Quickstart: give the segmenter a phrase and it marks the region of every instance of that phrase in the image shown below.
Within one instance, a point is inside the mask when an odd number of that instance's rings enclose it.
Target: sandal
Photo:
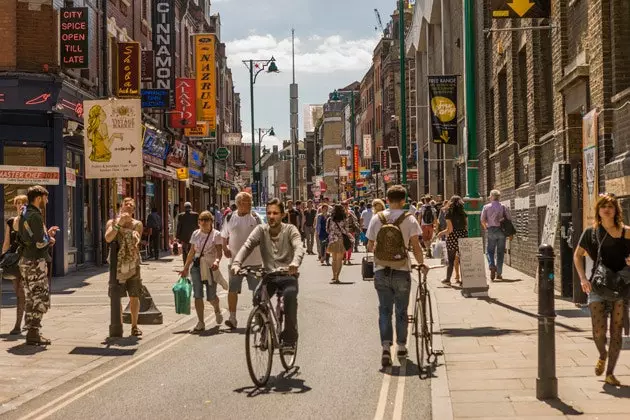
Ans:
[[[138,327],[132,327],[131,331],[131,335],[137,337],[142,336],[143,333],[142,332]]]
[[[604,372],[606,360],[604,359],[598,359],[597,364],[596,362],[595,372],[596,376],[601,376]]]
[[[451,284],[450,280],[444,279],[446,280],[442,280],[441,283],[447,286],[451,286]]]
[[[330,283],[331,284],[339,284],[340,282],[339,280],[333,279],[332,279]]]
[[[614,386],[621,386],[621,384],[617,378],[613,375],[611,374],[606,376],[605,383]]]

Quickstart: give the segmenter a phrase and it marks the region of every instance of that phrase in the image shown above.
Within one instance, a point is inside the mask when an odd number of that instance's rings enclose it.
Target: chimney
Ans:
[[[276,155],[278,154],[278,147],[279,146],[275,145],[273,147],[273,154]]]
[[[283,143],[283,148],[289,147],[291,145],[291,141],[289,140],[284,140]]]

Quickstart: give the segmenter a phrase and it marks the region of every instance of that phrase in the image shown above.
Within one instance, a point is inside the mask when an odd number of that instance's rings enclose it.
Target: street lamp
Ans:
[[[251,114],[252,154],[252,177],[254,181],[256,181],[255,158],[254,135],[255,128],[254,127],[254,85],[258,76],[261,72],[266,70],[267,73],[278,73],[279,71],[275,62],[275,58],[273,56],[268,60],[243,60],[244,65],[248,68],[250,77],[250,96],[251,100],[250,109]]]
[[[257,192],[256,194],[259,207],[262,200],[261,201],[262,193],[261,195],[262,177],[262,140],[265,136],[269,135],[271,136],[275,136],[275,133],[273,127],[269,128],[258,128],[259,150],[258,156],[259,172],[260,172],[259,177],[257,184]],[[257,165],[253,163],[253,169]]]
[[[354,94],[356,90],[335,90],[331,95],[331,101],[336,102],[342,102],[345,104],[347,100],[347,94],[350,94],[351,120],[351,145],[352,167],[353,174],[352,179],[353,198],[356,200],[357,198],[356,180],[356,176],[355,176],[358,171],[355,165],[360,164],[354,160],[354,153],[356,140],[355,139],[355,111],[354,107],[355,103]]]

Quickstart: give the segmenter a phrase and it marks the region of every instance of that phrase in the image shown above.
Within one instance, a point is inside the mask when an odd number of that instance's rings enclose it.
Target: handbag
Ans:
[[[210,235],[210,233],[209,232],[204,243],[201,250],[200,255],[199,257],[194,257],[193,262],[193,267],[200,268],[200,259],[203,255],[204,250]]]
[[[342,234],[344,249],[347,251],[351,249],[352,247],[352,242],[347,233],[344,232],[339,225],[338,222],[335,221],[335,223],[340,230]]]
[[[500,224],[500,228],[506,237],[510,237],[515,235],[517,232],[511,220],[510,221],[507,217],[506,211],[504,206],[503,208],[503,213],[504,217]]]
[[[593,292],[607,300],[615,300],[628,298],[630,295],[630,272],[627,270],[616,272],[610,269],[603,264],[601,254],[601,247],[608,235],[608,231],[601,241],[599,239],[599,231],[594,229],[593,236],[596,237],[598,244],[598,254],[597,261],[590,280]]]

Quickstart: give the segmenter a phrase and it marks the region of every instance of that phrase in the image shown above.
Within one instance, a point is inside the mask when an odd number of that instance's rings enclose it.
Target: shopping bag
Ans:
[[[173,287],[174,296],[175,302],[175,309],[177,314],[184,314],[189,315],[191,312],[191,298],[192,286],[189,280],[184,277],[180,277]]]
[[[441,263],[445,265],[448,264],[448,254],[446,246],[446,242],[441,240],[439,240],[433,243],[433,245],[432,254],[434,258],[439,258],[441,259]]]
[[[361,243],[366,243],[367,241],[367,237],[365,233],[363,232],[361,232],[360,235],[360,239]]]

